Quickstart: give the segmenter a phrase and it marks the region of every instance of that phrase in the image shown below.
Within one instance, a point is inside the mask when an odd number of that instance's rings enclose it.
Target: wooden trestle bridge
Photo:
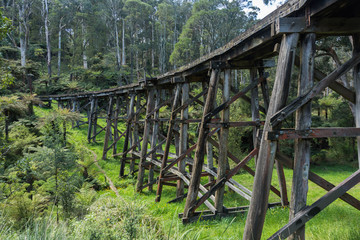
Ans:
[[[310,160],[310,138],[339,137],[360,137],[360,0],[290,0],[247,31],[221,48],[183,67],[154,78],[144,77],[134,84],[101,91],[41,97],[43,101],[57,100],[60,106],[87,113],[87,122],[77,124],[88,124],[88,142],[95,141],[101,131],[105,131],[103,160],[111,153],[119,159],[121,177],[131,174],[137,174],[137,191],[150,190],[157,184],[156,201],[160,201],[164,185],[177,187],[173,202],[186,199],[184,212],[180,216],[185,223],[202,219],[210,219],[240,212],[248,211],[243,239],[260,239],[267,208],[277,205],[290,205],[290,218],[288,223],[269,239],[290,238],[295,239],[305,239],[305,223],[338,198],[360,211],[360,201],[346,192],[360,182],[360,169],[337,186],[332,184],[309,170]],[[311,129],[311,101],[328,86],[356,106],[356,128],[337,128]],[[353,57],[328,75],[314,68],[315,41],[325,36],[353,36]],[[243,160],[236,157],[227,146],[230,127],[240,128],[253,127],[253,148]],[[240,99],[249,103],[252,121],[230,121],[230,107]],[[224,186],[226,186],[250,202],[249,207],[224,207]],[[310,206],[306,206],[308,179],[329,192]],[[239,90],[233,83],[232,72],[237,69],[250,69],[250,83]],[[277,148],[279,139],[295,139],[294,159],[287,157]],[[253,189],[248,189],[232,178],[241,168],[254,177]],[[298,70],[298,90],[294,100],[288,104],[290,81],[294,65]],[[355,91],[345,87],[336,80],[351,70],[354,74]],[[293,169],[292,194],[288,199],[283,166]],[[282,122],[295,113],[295,129],[282,129]],[[279,190],[270,184],[275,162],[279,183]],[[277,66],[275,81],[268,82],[266,69]],[[268,203],[270,190],[280,197],[279,203]],[[104,108],[107,113],[105,127],[98,126],[98,118],[105,118],[100,113]],[[247,164],[252,158],[256,158],[256,170],[251,169]],[[196,211],[203,203],[209,208],[205,211]],[[119,123],[126,123],[126,130],[118,128]],[[216,104],[217,95],[222,97],[222,103]],[[123,149],[118,150],[119,140],[123,141]],[[171,109],[171,114],[166,115],[164,109]],[[125,164],[129,165],[129,172],[125,172]],[[154,171],[159,172],[158,177],[154,177]],[[208,183],[203,185],[204,178],[208,179]],[[279,59],[275,65],[274,56]],[[195,135],[189,134],[196,131]]]

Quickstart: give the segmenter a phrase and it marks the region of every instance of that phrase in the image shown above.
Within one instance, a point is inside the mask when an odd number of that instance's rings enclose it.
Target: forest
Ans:
[[[60,108],[47,106],[37,96],[93,91],[123,86],[139,81],[139,75],[153,77],[178,68],[221,47],[255,25],[259,20],[257,16],[259,9],[253,6],[251,0],[27,0],[1,0],[0,5],[0,239],[240,239],[246,215],[183,226],[177,218],[184,203],[166,204],[171,197],[164,194],[162,203],[154,203],[154,192],[139,194],[135,192],[136,175],[118,178],[119,161],[111,156],[106,161],[100,160],[103,142],[86,143],[87,127],[73,128],[75,122],[85,118],[80,113]],[[335,182],[341,182],[344,176],[358,167],[357,143],[355,138],[311,139],[311,163],[315,172],[324,174]],[[312,127],[354,127],[355,105],[346,101],[338,94],[327,87],[324,92],[312,103]],[[324,37],[316,41],[316,68],[326,75],[350,58],[353,49],[351,37]],[[356,239],[360,234],[352,225],[329,233],[333,225],[327,222],[327,216],[336,216],[336,211],[332,209],[307,229],[310,239]],[[251,128],[230,129],[229,147],[236,155],[243,156],[253,146],[249,141],[253,134]],[[269,236],[288,219],[288,209],[271,209],[271,214],[266,220],[273,226],[265,230],[265,236]],[[236,70],[233,85],[237,90],[249,83],[250,70]],[[232,118],[249,118],[249,110],[239,103],[232,110]],[[346,74],[336,81],[350,89],[354,89],[353,74]],[[279,142],[286,154],[293,157],[294,141]],[[296,69],[290,90],[295,95],[297,74]],[[270,82],[274,79],[276,69],[268,69]],[[358,223],[357,214],[347,218],[348,222]],[[292,118],[286,124],[288,128],[294,127],[296,119]],[[285,169],[286,177],[291,178],[291,169]],[[246,182],[246,178],[239,173],[236,177]],[[342,213],[346,214],[352,211],[346,208]],[[316,200],[316,196],[311,195],[308,199]],[[105,125],[105,120],[99,120],[100,124]],[[357,188],[354,196],[360,196]],[[268,5],[274,1],[263,1]],[[239,201],[234,197],[233,202]]]

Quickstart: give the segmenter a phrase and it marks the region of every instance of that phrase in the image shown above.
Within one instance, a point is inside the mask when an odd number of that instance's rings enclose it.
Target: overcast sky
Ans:
[[[261,19],[267,15],[271,12],[275,10],[280,4],[278,3],[281,1],[277,0],[271,5],[265,5],[263,2],[263,0],[252,0],[254,6],[260,8],[260,12],[258,14],[258,18]]]

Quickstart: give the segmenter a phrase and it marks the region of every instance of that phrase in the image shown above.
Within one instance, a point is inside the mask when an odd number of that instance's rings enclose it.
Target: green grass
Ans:
[[[119,174],[120,160],[110,157],[111,153],[109,152],[107,160],[101,160],[103,145],[102,140],[104,137],[104,132],[97,137],[97,143],[87,143],[87,125],[83,125],[78,129],[69,129],[68,140],[78,147],[84,147],[93,150],[98,156],[99,163],[106,173],[112,180],[118,189],[119,193],[128,201],[141,200],[146,206],[147,214],[151,215],[158,221],[162,227],[164,232],[168,234],[168,239],[178,239],[184,234],[193,239],[241,239],[245,225],[246,217],[244,214],[226,218],[219,220],[196,222],[188,225],[182,225],[180,219],[176,216],[183,211],[185,202],[170,204],[166,203],[176,197],[175,188],[164,186],[162,196],[161,203],[154,203],[156,186],[154,186],[154,191],[150,192],[146,189],[140,194],[135,192],[136,176],[122,179],[118,177]],[[328,239],[360,239],[360,211],[347,204],[341,200],[337,200],[327,208],[311,220],[306,225],[306,233],[307,239],[321,240]],[[263,239],[266,239],[287,223],[289,213],[288,208],[278,207],[268,211],[263,232]],[[346,166],[313,166],[310,170],[336,185],[353,173],[356,169]],[[225,194],[225,206],[230,207],[247,205],[250,203],[232,192],[228,191]],[[317,200],[327,192],[311,182],[309,183],[308,202],[309,205]],[[253,177],[246,173],[237,174],[234,179],[251,190],[252,188]],[[285,174],[287,182],[288,196],[290,197],[291,192],[292,170],[285,168]],[[348,192],[360,200],[360,185],[358,185]],[[270,192],[269,202],[279,202],[279,198],[274,194]],[[276,171],[274,169],[272,184],[276,187],[278,187]],[[46,113],[47,110],[36,108],[36,113],[41,116]],[[101,181],[106,181],[103,175],[98,173],[97,178]],[[123,143],[121,138],[118,145],[119,152],[121,151]],[[105,126],[105,121],[99,119],[99,125]],[[127,165],[124,173],[128,173],[129,170]],[[111,190],[106,190],[98,193],[102,194]],[[201,207],[201,209],[206,209],[206,207]],[[125,129],[123,125],[122,130]]]

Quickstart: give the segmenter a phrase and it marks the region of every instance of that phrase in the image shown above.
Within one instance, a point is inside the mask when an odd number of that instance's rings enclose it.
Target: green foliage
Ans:
[[[183,65],[222,46],[238,35],[250,26],[254,21],[256,17],[256,13],[254,18],[251,14],[246,15],[244,11],[245,5],[240,1],[231,1],[213,0],[209,1],[201,0],[194,3],[191,16],[184,27],[175,48],[170,57],[170,63],[177,65]]]
[[[4,210],[4,213],[11,222],[11,224],[14,228],[19,229],[24,227],[30,222],[42,215],[43,212],[47,205],[48,199],[42,195],[36,194],[30,196],[30,193],[22,192],[17,192],[6,202],[0,205]]]
[[[3,16],[2,9],[0,9],[0,40],[5,37],[7,33],[11,30],[11,23],[10,19],[6,18],[8,17]]]
[[[163,235],[159,228],[158,223],[151,217],[146,215],[144,207],[146,207],[141,202],[135,201],[131,201],[125,202],[121,200],[104,195],[103,195],[90,207],[89,212],[82,221],[76,221],[73,223],[75,238],[90,239],[161,239]]]

